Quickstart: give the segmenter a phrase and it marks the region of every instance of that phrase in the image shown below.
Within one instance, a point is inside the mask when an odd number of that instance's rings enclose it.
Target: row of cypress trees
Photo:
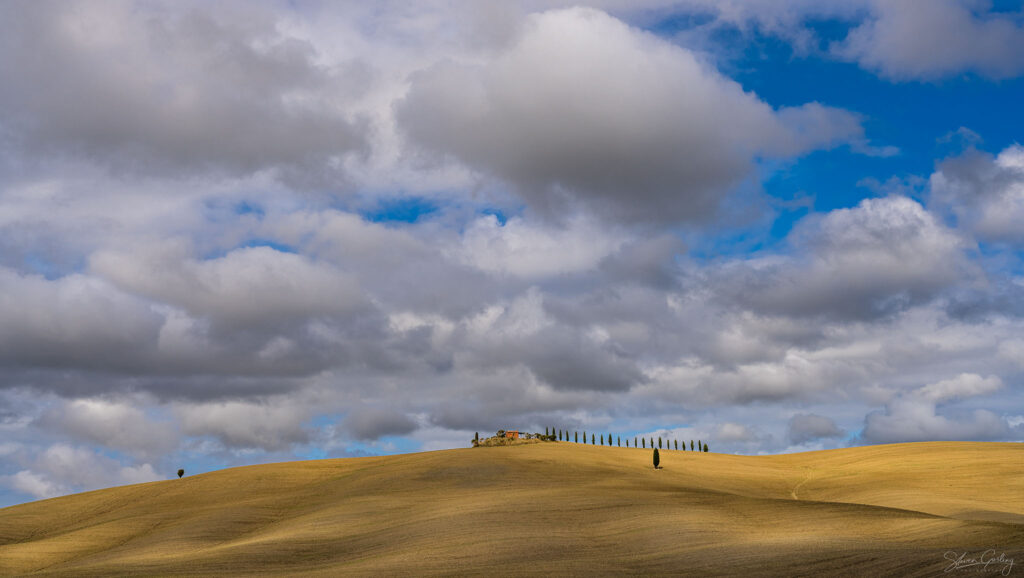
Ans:
[[[594,445],[622,446],[621,436],[617,436],[613,439],[611,434],[597,436],[597,434],[591,433],[589,444]],[[552,428],[545,428],[545,435],[553,436],[559,441],[570,441],[570,431]],[[680,450],[679,439],[670,440],[657,437],[657,449],[671,449]],[[632,447],[655,448],[655,438],[634,437]],[[689,451],[708,452],[709,448],[706,442],[690,440]],[[580,436],[578,431],[573,431],[571,442],[580,443]],[[583,430],[582,443],[587,444],[587,432]],[[687,445],[685,439],[682,444],[682,449],[687,451]],[[627,436],[625,448],[631,446]]]

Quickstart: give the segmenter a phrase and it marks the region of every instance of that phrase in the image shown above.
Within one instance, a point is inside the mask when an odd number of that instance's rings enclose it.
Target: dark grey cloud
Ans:
[[[351,411],[344,420],[344,426],[347,432],[357,439],[362,440],[375,440],[383,436],[394,435],[404,435],[412,433],[418,428],[418,424],[407,415],[398,411],[391,409],[367,407],[362,407]]]
[[[175,174],[210,171],[237,174],[279,169],[293,177],[333,172],[334,159],[366,148],[365,124],[337,107],[338,100],[359,93],[366,82],[364,70],[355,64],[324,65],[314,45],[286,33],[261,6],[170,9],[156,5],[121,2],[42,2],[4,4],[0,11],[0,74],[6,79],[0,88],[0,106],[4,111],[0,133],[21,155],[42,155],[81,159],[132,174]]]
[[[801,444],[818,440],[824,438],[837,438],[846,434],[831,418],[814,414],[798,414],[789,419],[787,430],[787,438],[794,444]]]

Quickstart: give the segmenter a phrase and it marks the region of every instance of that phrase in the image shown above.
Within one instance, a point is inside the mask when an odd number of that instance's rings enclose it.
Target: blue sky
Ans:
[[[706,440],[714,451],[761,454],[928,440],[1024,440],[1024,122],[1024,13],[1020,2],[875,0],[827,1],[596,0],[590,3],[466,2],[290,3],[78,2],[9,3],[0,8],[0,373],[0,505],[252,463],[464,448],[473,436],[507,428]]]

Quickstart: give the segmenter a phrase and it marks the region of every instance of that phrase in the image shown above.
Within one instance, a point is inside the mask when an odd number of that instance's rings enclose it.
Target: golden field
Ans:
[[[84,576],[93,575],[255,574],[411,576],[438,574],[513,575],[732,575],[895,576],[980,575],[1024,575],[1024,443],[916,443],[758,457],[662,450],[660,470],[652,469],[651,449],[598,447],[563,442],[453,450],[381,457],[294,462],[236,468],[172,480],[95,491],[0,509],[0,575],[39,574]],[[977,558],[989,549],[1015,563],[949,569],[951,552]]]

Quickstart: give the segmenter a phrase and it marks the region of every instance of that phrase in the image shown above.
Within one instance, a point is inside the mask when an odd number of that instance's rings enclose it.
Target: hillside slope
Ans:
[[[0,574],[44,573],[64,575],[214,573],[405,575],[456,573],[489,575],[566,574],[837,575],[938,575],[949,565],[947,550],[977,556],[990,547],[1024,564],[1024,444],[930,443],[866,447],[788,455],[752,457],[663,450],[661,471],[651,468],[651,450],[550,443],[507,447],[465,449],[383,457],[298,462],[235,468],[181,479],[108,489],[0,509]]]

